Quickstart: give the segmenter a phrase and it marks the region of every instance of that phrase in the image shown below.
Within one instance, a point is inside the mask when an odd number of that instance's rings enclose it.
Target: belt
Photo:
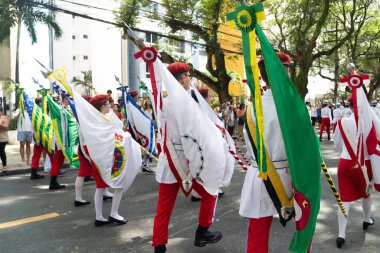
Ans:
[[[275,169],[282,169],[287,168],[289,167],[288,162],[289,161],[286,160],[282,161],[272,161],[273,165],[274,165]],[[252,167],[258,168],[258,165],[256,161],[254,160],[253,159],[251,163]]]

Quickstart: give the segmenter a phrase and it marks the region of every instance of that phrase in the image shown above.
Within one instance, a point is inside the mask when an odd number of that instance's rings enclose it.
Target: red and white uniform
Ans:
[[[259,170],[257,166],[253,166],[248,169],[244,182],[241,195],[239,214],[245,217],[249,218],[247,252],[268,252],[268,245],[269,233],[272,217],[278,213],[267,191],[263,181],[259,176]],[[274,102],[271,90],[269,89],[262,95],[262,101],[264,116],[265,142],[265,146],[271,158],[289,199],[293,197],[292,183],[282,136]],[[249,155],[254,160],[255,157],[246,132],[244,129],[245,138]],[[253,114],[252,114],[254,122],[257,122]]]
[[[157,210],[154,222],[152,244],[154,247],[168,243],[168,228],[171,214],[175,203],[176,197],[181,186],[182,182],[178,182],[171,170],[169,166],[167,157],[165,152],[161,152],[160,155],[156,170],[156,179],[159,184],[159,194],[157,206]],[[179,162],[186,173],[190,172],[187,159],[182,148],[180,134],[173,110],[170,110],[168,100],[170,98],[165,98],[163,106],[165,107],[162,123],[166,124],[167,130],[167,138],[170,138],[173,144],[178,157]],[[193,180],[193,188],[202,198],[200,207],[199,218],[199,225],[207,228],[211,226],[213,220],[213,216],[216,203],[216,195],[211,195],[199,184]]]
[[[332,121],[331,109],[327,106],[321,109],[321,114],[322,122],[319,134],[321,137],[326,126],[326,131],[328,135],[329,138],[330,136],[330,124]]]
[[[366,190],[366,176],[360,168],[355,167],[357,161],[352,157],[356,155],[356,150],[351,146],[356,147],[357,139],[357,129],[354,115],[353,113],[350,117],[344,118],[339,122],[338,120],[338,126],[334,135],[334,142],[340,153],[340,158],[338,166],[338,181],[341,200],[344,202],[351,202],[359,199],[368,197]],[[363,148],[364,156],[369,181],[372,179],[372,173],[371,164],[369,160],[366,147]],[[352,143],[347,147],[346,143]]]

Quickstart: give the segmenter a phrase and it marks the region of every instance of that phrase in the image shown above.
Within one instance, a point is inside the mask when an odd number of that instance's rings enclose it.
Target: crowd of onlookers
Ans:
[[[243,140],[243,136],[244,118],[246,108],[244,103],[238,104],[236,104],[232,102],[226,102],[228,103],[223,103],[221,107],[216,107],[213,109],[223,123],[224,121],[225,127],[229,133],[232,137],[241,141]]]

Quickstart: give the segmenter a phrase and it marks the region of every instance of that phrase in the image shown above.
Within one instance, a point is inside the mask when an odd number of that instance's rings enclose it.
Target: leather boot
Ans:
[[[40,175],[38,174],[36,169],[31,169],[31,174],[30,178],[31,180],[35,180],[44,178],[44,175]]]
[[[63,185],[59,184],[57,180],[57,176],[51,176],[50,184],[49,186],[49,190],[58,190],[66,187],[64,186],[66,185]]]
[[[155,247],[154,253],[165,253],[166,251],[166,245],[160,245]]]
[[[218,231],[212,232],[208,231],[208,228],[198,226],[196,233],[194,244],[194,246],[199,247],[203,247],[207,245],[208,244],[212,244],[217,242],[222,239],[222,233]]]

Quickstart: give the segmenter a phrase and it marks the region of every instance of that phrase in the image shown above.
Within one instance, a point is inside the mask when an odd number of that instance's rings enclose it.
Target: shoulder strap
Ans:
[[[269,155],[267,150],[266,150],[267,171],[268,175],[267,179],[263,181],[267,191],[280,217],[280,221],[283,226],[285,226],[287,221],[291,219],[293,215],[285,214],[283,213],[285,208],[293,207],[293,199],[289,200],[286,193],[285,189]],[[256,140],[256,136],[255,131],[256,127],[255,123],[252,118],[252,109],[253,107],[251,102],[246,111],[245,118],[245,125],[247,129],[247,133],[255,156],[257,158]],[[294,209],[291,211],[294,212]]]

